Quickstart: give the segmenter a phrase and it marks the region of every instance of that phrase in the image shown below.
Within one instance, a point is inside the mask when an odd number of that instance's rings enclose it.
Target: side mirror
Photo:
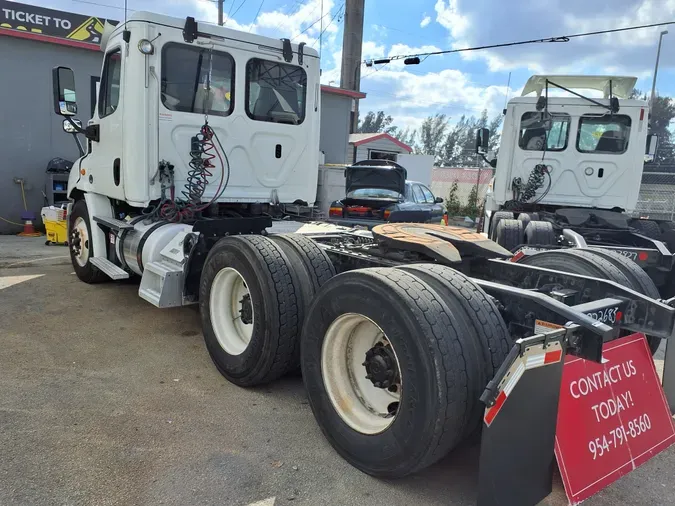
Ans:
[[[73,120],[65,119],[63,121],[63,129],[66,133],[70,133],[72,134],[80,132],[82,128],[82,124],[81,120],[77,119],[71,119]],[[77,127],[77,128],[71,124],[74,123]]]
[[[439,204],[444,202],[444,199],[441,197],[436,197],[434,202]]]
[[[475,149],[476,153],[480,153],[484,154],[487,153],[489,146],[489,137],[490,133],[489,129],[485,128],[479,128],[476,133],[476,142]]]
[[[655,158],[657,152],[658,146],[658,134],[650,134],[647,136],[645,158],[645,162],[652,162]]]
[[[66,116],[73,116],[77,113],[77,109],[74,74],[71,68],[64,67],[55,67],[52,71],[52,82],[53,92],[54,110],[57,115]]]

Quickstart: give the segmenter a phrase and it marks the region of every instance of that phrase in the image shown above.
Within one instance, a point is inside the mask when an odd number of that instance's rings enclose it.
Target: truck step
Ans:
[[[111,229],[111,230],[118,231],[126,229],[133,229],[134,227],[133,225],[125,221],[112,218],[108,217],[94,216],[93,220]]]
[[[89,260],[96,268],[103,272],[113,280],[118,280],[125,279],[129,278],[129,273],[125,271],[110,261],[102,257],[93,257]]]

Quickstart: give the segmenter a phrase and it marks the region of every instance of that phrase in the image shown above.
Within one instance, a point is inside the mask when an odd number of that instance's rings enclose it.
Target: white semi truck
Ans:
[[[506,107],[498,159],[488,155],[486,159],[497,170],[486,197],[486,227],[490,237],[511,251],[520,251],[527,257],[537,250],[568,247],[599,247],[609,255],[620,254],[634,261],[647,272],[665,297],[675,295],[675,286],[672,274],[675,225],[671,222],[632,218],[638,199],[644,162],[653,159],[657,149],[658,137],[649,133],[649,104],[643,100],[629,98],[638,79],[624,76],[603,76],[535,75],[530,78],[523,89],[522,96],[511,99]],[[486,155],[489,131],[483,129],[478,132],[476,150]],[[593,89],[602,93],[603,98],[592,98],[582,94]],[[542,257],[522,260],[538,263]]]
[[[302,225],[302,234],[273,234],[270,214],[282,212],[284,204],[314,201],[317,183],[319,111],[319,63],[316,52],[301,45],[210,25],[137,11],[126,23],[106,30],[101,84],[94,116],[83,129],[73,120],[77,110],[73,71],[59,66],[53,71],[54,111],[64,117],[64,129],[86,135],[86,150],[71,170],[68,191],[69,250],[77,277],[88,283],[139,276],[139,296],[159,308],[199,303],[205,344],[217,369],[231,382],[244,387],[268,382],[301,367],[308,398],[319,426],[338,453],[359,469],[374,476],[399,477],[429,466],[482,426],[479,505],[534,505],[550,492],[555,429],[563,361],[567,353],[600,362],[603,343],[627,331],[648,333],[656,340],[674,335],[675,308],[634,290],[652,282],[642,271],[629,280],[620,274],[632,264],[623,257],[606,260],[586,251],[603,273],[592,277],[506,261],[511,253],[483,236],[461,229],[424,224],[385,224],[366,232],[319,224]],[[534,316],[561,327],[544,333],[536,332]],[[626,315],[620,322],[603,317],[619,311]],[[506,388],[509,392],[507,403],[496,403]],[[675,376],[667,359],[666,377]]]

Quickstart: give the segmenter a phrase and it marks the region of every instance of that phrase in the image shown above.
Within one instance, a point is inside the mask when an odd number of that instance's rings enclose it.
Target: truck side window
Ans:
[[[246,68],[246,113],[253,120],[297,125],[302,123],[305,117],[305,113],[307,89],[307,75],[302,67],[261,59],[253,58],[248,61]]]
[[[121,50],[118,48],[106,55],[102,75],[102,80],[99,91],[100,94],[98,110],[100,119],[115,112],[119,104],[120,92],[121,64]]]
[[[618,115],[583,115],[579,121],[579,127],[577,137],[577,150],[584,153],[621,154],[627,150],[631,127],[631,117],[624,115]]]
[[[523,113],[521,119],[519,145],[521,149],[531,151],[562,151],[566,149],[569,135],[570,115],[563,113],[545,113],[532,111]]]
[[[234,106],[234,76],[235,65],[232,56],[227,53],[219,51],[211,51],[205,48],[196,47],[175,43],[171,43],[164,46],[162,51],[161,90],[161,101],[168,110],[222,116],[227,116],[232,113]]]

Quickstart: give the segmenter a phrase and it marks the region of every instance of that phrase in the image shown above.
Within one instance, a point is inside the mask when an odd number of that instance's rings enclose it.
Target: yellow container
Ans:
[[[47,240],[46,244],[55,243],[62,244],[66,244],[67,240],[67,223],[65,219],[56,221],[52,220],[43,220],[44,225],[46,230]]]

